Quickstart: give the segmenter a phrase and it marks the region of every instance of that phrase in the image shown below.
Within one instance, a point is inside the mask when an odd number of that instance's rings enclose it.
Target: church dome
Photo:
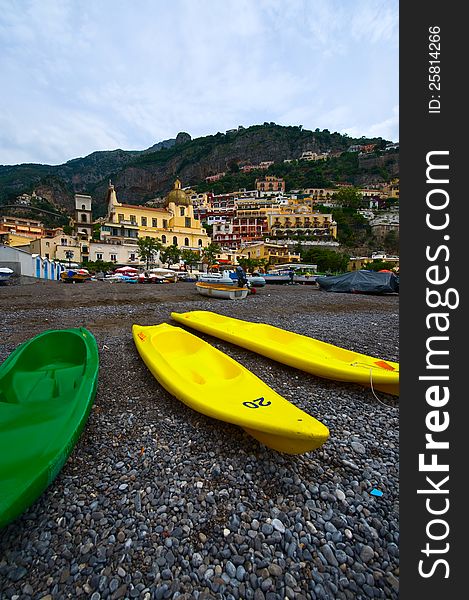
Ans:
[[[181,183],[178,178],[174,183],[173,188],[168,194],[165,199],[164,206],[166,207],[172,202],[178,205],[183,205],[187,206],[191,204],[190,199],[186,194],[181,188]]]

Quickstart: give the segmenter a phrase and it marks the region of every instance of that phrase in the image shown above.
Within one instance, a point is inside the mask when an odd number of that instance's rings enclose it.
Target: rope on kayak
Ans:
[[[370,385],[373,395],[378,402],[384,406],[388,408],[390,408],[397,411],[397,407],[392,406],[388,404],[387,404],[380,399],[376,393],[373,386],[373,371],[371,367],[370,370]]]

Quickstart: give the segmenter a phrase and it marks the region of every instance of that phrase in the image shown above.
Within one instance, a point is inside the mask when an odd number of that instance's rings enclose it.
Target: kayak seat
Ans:
[[[54,396],[63,397],[70,394],[74,394],[74,390],[79,386],[81,378],[83,374],[83,365],[75,365],[70,367],[60,368],[55,371],[54,375],[55,385]]]

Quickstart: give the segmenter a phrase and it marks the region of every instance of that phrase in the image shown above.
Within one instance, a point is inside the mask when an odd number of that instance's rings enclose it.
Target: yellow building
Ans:
[[[5,245],[13,247],[20,247],[29,246],[30,242],[45,235],[45,229],[43,225],[40,221],[32,219],[28,219],[6,215],[3,215],[0,219],[0,240]]]
[[[382,191],[385,196],[389,198],[398,199],[399,199],[399,178],[394,178],[396,179],[393,179],[383,187]]]
[[[0,243],[7,246],[26,249],[28,252],[30,243],[33,238],[31,236],[22,234],[18,234],[14,232],[0,232]]]
[[[72,261],[78,263],[82,262],[83,258],[82,253],[82,243],[74,236],[69,235],[60,230],[54,237],[44,237],[33,241],[29,244],[30,254],[37,254],[42,257],[52,260],[67,261],[68,259],[67,253],[70,251],[73,252],[73,256]],[[87,250],[86,241],[85,243],[85,251]]]
[[[142,205],[131,205],[118,202],[113,184],[109,185],[107,201],[108,201],[108,211],[105,221],[101,227],[101,242],[136,244],[139,237],[159,238],[164,246],[175,245],[182,249],[200,250],[210,244],[210,239],[200,222],[194,215],[194,210],[190,196],[181,189],[181,183],[177,178],[173,188],[166,197],[162,208],[154,208]]]
[[[290,234],[297,233],[305,235],[312,235],[336,239],[337,235],[337,224],[333,219],[332,214],[328,214],[315,212],[307,205],[291,206],[280,206],[275,209],[266,209],[266,214],[269,232],[273,235],[285,235],[286,238]]]
[[[358,270],[367,269],[370,264],[375,260],[381,260],[384,262],[388,262],[392,264],[392,269],[399,272],[399,257],[397,256],[382,254],[374,253],[373,257],[350,257],[347,269],[349,271],[354,271]]]
[[[278,244],[263,242],[253,243],[240,248],[235,254],[236,260],[241,257],[249,258],[257,260],[265,260],[268,265],[286,264],[300,261],[300,255],[291,253],[287,245],[285,244]]]

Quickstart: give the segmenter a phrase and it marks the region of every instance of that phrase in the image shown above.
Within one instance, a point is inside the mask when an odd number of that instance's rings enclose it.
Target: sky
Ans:
[[[186,130],[193,138],[271,121],[281,125],[301,125],[306,129],[327,129],[354,136],[380,137],[398,142],[398,0],[0,0],[0,164],[38,163],[57,164],[101,150],[142,150]]]

